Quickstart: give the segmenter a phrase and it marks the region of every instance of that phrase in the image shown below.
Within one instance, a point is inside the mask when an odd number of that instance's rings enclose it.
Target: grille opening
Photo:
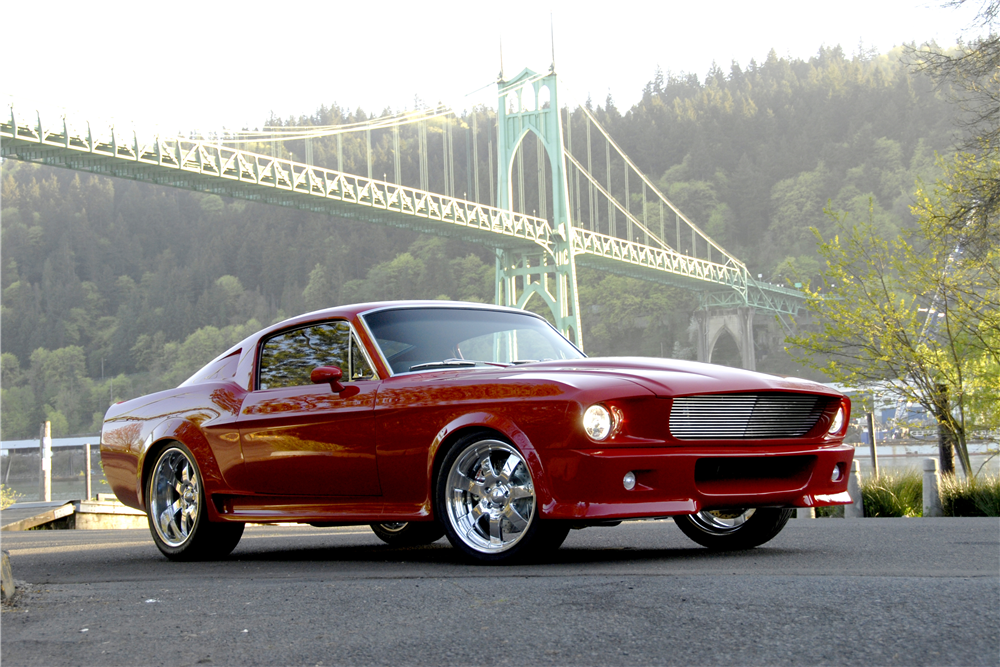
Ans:
[[[808,482],[817,457],[810,455],[758,457],[715,457],[698,459],[695,465],[695,485],[704,493],[736,494],[741,493],[763,493],[788,491],[803,488]]]
[[[770,393],[722,394],[687,396],[673,399],[669,421],[669,429],[673,437],[684,440],[713,439],[734,439],[738,440],[795,438],[805,436],[819,422],[829,398],[817,395],[774,392]]]

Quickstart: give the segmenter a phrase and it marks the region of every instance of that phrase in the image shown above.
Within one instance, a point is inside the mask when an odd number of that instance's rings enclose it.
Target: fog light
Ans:
[[[626,490],[631,490],[635,488],[636,482],[636,478],[634,473],[630,471],[626,473],[623,479],[623,485]]]
[[[841,464],[838,464],[834,467],[831,479],[832,482],[839,482],[843,477],[843,472]]]

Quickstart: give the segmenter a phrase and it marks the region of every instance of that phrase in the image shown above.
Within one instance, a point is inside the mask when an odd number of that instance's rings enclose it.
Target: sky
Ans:
[[[779,56],[807,59],[823,47],[841,46],[849,56],[862,50],[884,52],[904,43],[934,41],[943,46],[976,36],[972,27],[980,1],[972,0],[958,9],[941,7],[944,0],[809,0],[608,2],[519,0],[497,3],[447,3],[430,0],[366,2],[331,0],[276,3],[263,10],[252,2],[174,0],[170,2],[56,0],[29,6],[28,0],[8,0],[4,15],[24,14],[18,28],[4,30],[0,91],[19,116],[38,111],[46,122],[61,117],[161,134],[261,127],[272,113],[283,119],[313,114],[323,104],[375,112],[412,110],[418,98],[428,104],[443,102],[461,111],[480,103],[495,108],[497,77],[501,69],[509,79],[526,67],[544,73],[555,60],[561,105],[575,106],[589,97],[601,105],[609,94],[622,113],[636,103],[656,72],[693,73],[703,79],[714,61],[727,73],[733,60],[745,68],[752,59],[763,63],[772,47]]]

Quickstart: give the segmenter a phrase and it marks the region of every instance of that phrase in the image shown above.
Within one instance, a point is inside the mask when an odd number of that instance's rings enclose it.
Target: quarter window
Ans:
[[[324,323],[282,332],[268,339],[262,347],[260,359],[259,388],[265,389],[312,384],[310,376],[313,369],[322,366],[335,366],[342,370],[345,382],[375,378],[375,374],[353,335],[346,321]]]

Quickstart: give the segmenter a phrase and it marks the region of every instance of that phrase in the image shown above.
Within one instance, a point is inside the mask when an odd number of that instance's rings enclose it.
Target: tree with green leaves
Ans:
[[[979,0],[980,8],[973,26],[987,31],[986,35],[978,37],[954,50],[924,49],[913,51],[916,69],[929,73],[943,87],[949,89],[951,101],[962,111],[960,121],[966,131],[960,168],[951,171],[954,182],[949,187],[947,195],[948,206],[936,207],[927,213],[933,215],[936,225],[961,238],[964,252],[983,254],[1000,244],[1000,227],[994,223],[1000,214],[1000,178],[996,169],[1000,154],[1000,34],[995,33],[995,24],[1000,15],[1000,0]],[[957,7],[966,4],[969,0],[952,0],[945,5]]]
[[[947,225],[948,215],[955,203],[955,192],[968,176],[962,172],[964,158],[960,155],[948,168],[949,177],[938,182],[932,189],[919,189],[913,210],[919,226],[892,238],[883,235],[873,213],[853,224],[849,217],[834,215],[838,233],[827,239],[819,238],[819,254],[825,263],[819,285],[808,290],[808,308],[819,324],[817,328],[788,338],[790,353],[802,362],[825,372],[833,381],[852,386],[882,385],[902,400],[919,403],[935,418],[941,434],[942,472],[954,472],[953,447],[967,475],[973,474],[968,456],[967,435],[973,428],[996,427],[1000,388],[1000,248],[982,253],[966,253],[963,232]]]
[[[820,256],[825,262],[821,285],[810,292],[809,308],[819,322],[819,329],[789,338],[793,353],[839,382],[855,386],[881,382],[903,399],[919,403],[938,421],[943,471],[954,472],[950,446],[954,445],[967,476],[972,474],[966,440],[971,428],[998,426],[1000,399],[1000,38],[992,30],[1000,10],[1000,0],[982,0],[975,27],[988,29],[988,34],[949,52],[932,49],[913,50],[918,70],[930,73],[957,104],[968,135],[959,154],[940,163],[944,175],[932,187],[919,186],[912,209],[918,225],[895,236],[878,223],[874,202],[867,217],[850,226],[846,216],[837,216],[838,232],[827,240],[818,234]],[[958,7],[968,0],[954,0],[946,4]]]

